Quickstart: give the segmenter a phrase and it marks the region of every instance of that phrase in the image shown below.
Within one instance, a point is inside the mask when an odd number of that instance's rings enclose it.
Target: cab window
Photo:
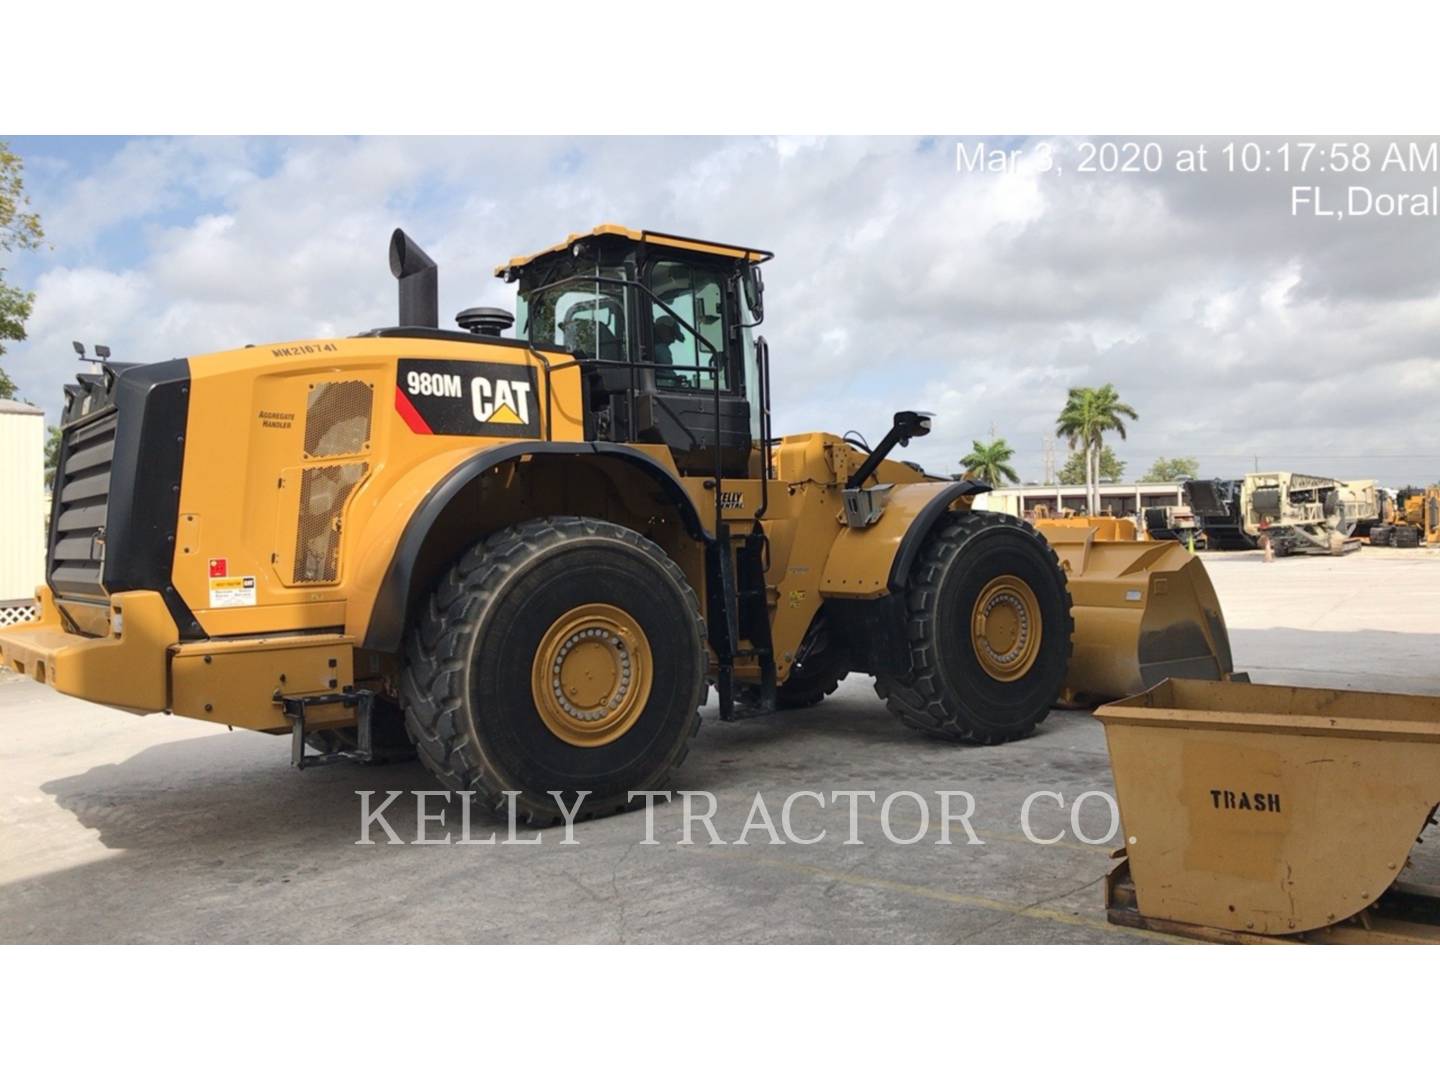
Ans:
[[[612,361],[622,361],[628,358],[624,286],[595,282],[578,282],[557,288],[547,288],[542,279],[527,289],[523,280],[517,309],[518,335],[533,342],[558,346],[583,357]],[[562,265],[549,276],[557,280],[572,276],[624,277],[624,269],[598,267],[593,263],[576,262]]]
[[[656,385],[663,389],[714,390],[715,372],[700,369],[718,363],[721,390],[729,389],[729,379],[725,364],[724,279],[720,273],[675,261],[662,260],[651,267],[650,288],[665,304],[651,302],[651,336]]]
[[[603,287],[610,291],[602,294],[598,289],[583,293],[560,293],[555,306],[555,343],[580,356],[605,360],[621,361],[627,357],[624,324],[624,300],[613,287]]]

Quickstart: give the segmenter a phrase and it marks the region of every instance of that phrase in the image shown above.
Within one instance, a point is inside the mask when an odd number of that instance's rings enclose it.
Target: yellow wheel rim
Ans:
[[[599,602],[574,608],[555,621],[542,637],[532,665],[532,693],[536,709],[547,728],[562,741],[578,747],[599,747],[619,739],[634,725],[648,701],[653,673],[651,647],[637,621],[622,609]]]
[[[991,678],[1004,682],[1016,681],[1030,670],[1038,654],[1042,630],[1042,620],[1036,596],[1027,583],[1014,575],[1003,575],[990,581],[977,597],[972,614],[971,626],[974,651],[981,666]]]

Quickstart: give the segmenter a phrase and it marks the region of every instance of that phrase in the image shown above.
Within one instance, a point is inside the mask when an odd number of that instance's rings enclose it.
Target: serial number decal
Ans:
[[[540,431],[534,369],[526,365],[479,361],[421,360],[401,359],[397,367],[396,408],[411,430],[417,433],[504,437],[535,437]]]
[[[285,358],[336,352],[338,351],[338,347],[335,343],[323,342],[325,343],[274,347],[270,350],[273,356]]]

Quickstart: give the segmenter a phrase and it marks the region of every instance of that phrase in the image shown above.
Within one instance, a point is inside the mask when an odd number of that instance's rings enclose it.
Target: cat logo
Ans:
[[[527,425],[529,421],[529,399],[531,387],[528,380],[500,379],[491,380],[481,376],[475,376],[471,382],[471,395],[472,409],[476,420],[483,423]]]
[[[527,364],[501,362],[403,359],[398,362],[395,409],[413,433],[424,435],[463,435],[513,438],[538,436],[540,431],[534,367]]]

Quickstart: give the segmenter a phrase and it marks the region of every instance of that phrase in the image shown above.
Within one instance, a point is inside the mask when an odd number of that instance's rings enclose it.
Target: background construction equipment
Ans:
[[[1360,541],[1352,536],[1359,521],[1374,519],[1373,483],[1367,511],[1363,491],[1349,490],[1343,481],[1288,472],[1247,473],[1241,486],[1239,501],[1242,528],[1253,540],[1267,542],[1276,555],[1308,554],[1323,555],[1344,555],[1359,549]]]
[[[1371,528],[1369,536],[1372,545],[1400,548],[1415,548],[1424,545],[1440,544],[1440,485],[1426,488],[1405,488],[1400,490],[1393,500],[1387,501],[1385,515],[1380,523]]]
[[[1243,486],[1243,479],[1226,480],[1188,480],[1183,483],[1186,504],[1192,508],[1204,537],[1206,550],[1253,550],[1256,546],[1256,539],[1244,530],[1240,496]]]

